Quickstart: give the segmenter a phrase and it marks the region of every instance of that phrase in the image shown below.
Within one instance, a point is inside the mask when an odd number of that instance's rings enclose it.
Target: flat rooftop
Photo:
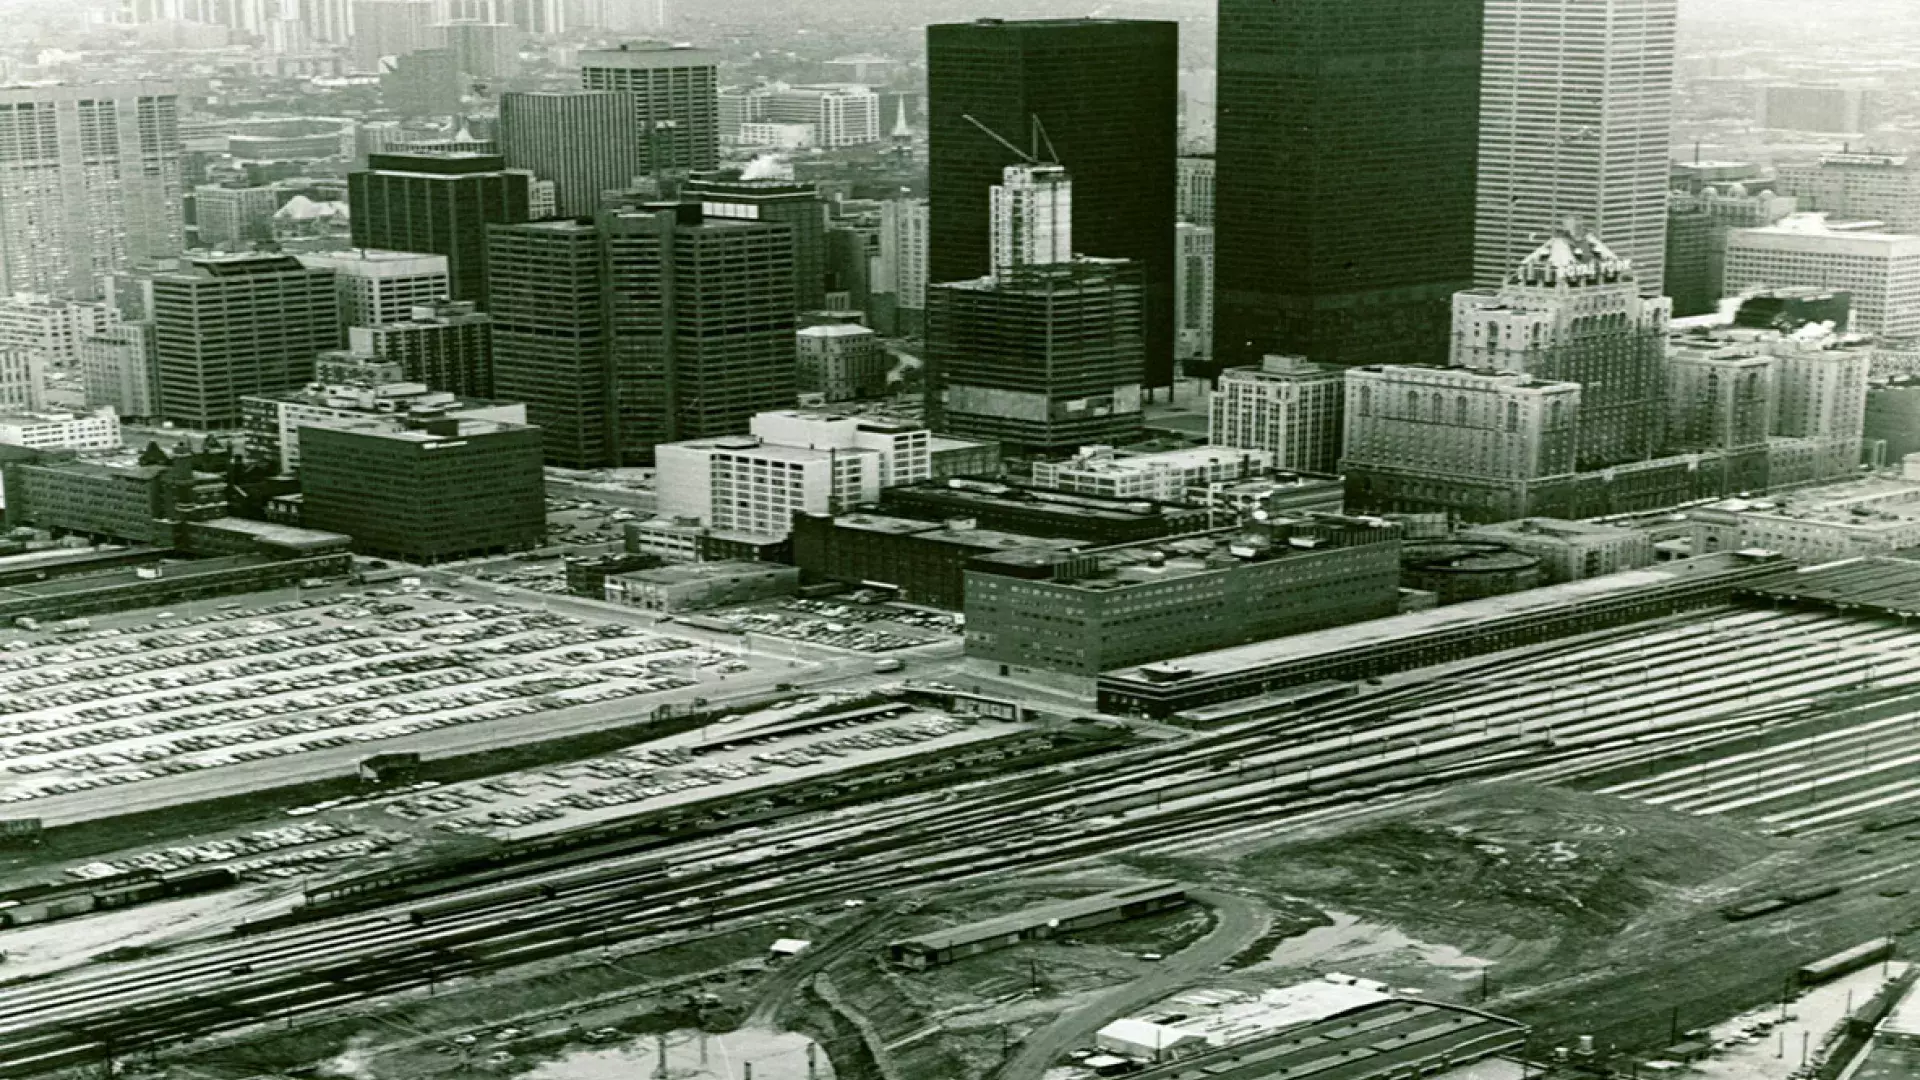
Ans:
[[[1920,521],[1920,484],[1897,478],[1874,476],[1840,483],[1797,490],[1760,498],[1719,500],[1698,509],[1703,510],[1808,522],[1862,526]]]
[[[1166,680],[1149,677],[1148,670],[1185,672],[1183,681],[1236,674],[1276,663],[1346,653],[1447,630],[1465,629],[1496,620],[1539,613],[1697,579],[1706,579],[1752,565],[1751,557],[1736,553],[1721,553],[1662,563],[1656,566],[1399,615],[1319,631],[1108,671],[1103,679],[1155,686],[1166,685]]]
[[[0,587],[0,600],[12,600],[53,597],[95,591],[157,580],[143,577],[133,567],[123,570]],[[183,578],[213,575],[252,567],[272,564],[279,561],[265,556],[252,554],[190,560],[162,560],[158,564],[162,571],[162,580],[177,580]]]
[[[1251,563],[1275,561],[1353,545],[1311,536],[1269,535],[1256,528],[1228,528],[1103,548],[1091,553],[1093,565],[1076,567],[1075,574],[1054,584],[1093,590],[1113,589],[1197,576]],[[983,563],[1023,567],[1042,566],[1059,561],[1055,553],[1026,549],[981,557]],[[1349,528],[1375,526],[1382,541],[1392,536],[1392,525],[1381,519],[1339,518],[1335,520]],[[1270,524],[1278,527],[1290,524],[1312,527],[1323,519],[1308,515],[1297,518],[1275,518]]]
[[[1770,599],[1821,604],[1840,609],[1864,608],[1896,615],[1920,612],[1920,549],[1908,549],[1892,557],[1867,557],[1803,569],[1742,591],[1747,594]]]
[[[351,537],[341,534],[235,517],[222,517],[199,523],[202,527],[251,536],[260,541],[288,548],[334,547],[351,542]]]
[[[874,533],[920,536],[943,543],[991,552],[1028,548],[1065,552],[1075,550],[1086,545],[1076,541],[977,528],[957,528],[947,523],[860,512],[836,516],[835,523],[840,527]]]
[[[1054,922],[1064,923],[1166,893],[1183,893],[1185,888],[1175,881],[1159,881],[1031,907],[1004,915],[897,940],[889,948],[905,947],[930,952],[1020,933]]]
[[[1421,1075],[1465,1061],[1523,1049],[1527,1029],[1516,1022],[1470,1009],[1419,1000],[1392,999],[1361,1005],[1269,1036],[1238,1042],[1133,1074],[1138,1080],[1266,1080],[1286,1076],[1310,1076],[1324,1080],[1372,1080],[1379,1077]]]

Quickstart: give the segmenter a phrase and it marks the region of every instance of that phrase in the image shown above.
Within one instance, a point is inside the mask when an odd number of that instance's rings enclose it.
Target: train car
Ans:
[[[1799,985],[1804,987],[1816,985],[1890,959],[1895,953],[1895,942],[1889,938],[1878,938],[1800,967],[1796,974]]]
[[[409,913],[409,920],[416,926],[430,925],[452,916],[498,908],[510,908],[537,900],[553,899],[560,894],[560,888],[550,883],[478,897],[456,899],[412,909]]]
[[[224,867],[194,868],[167,872],[160,875],[159,883],[163,886],[164,894],[169,897],[194,895],[230,887],[237,883],[238,877],[231,869]]]
[[[165,883],[157,881],[150,881],[108,889],[95,891],[92,895],[94,902],[93,910],[111,910],[129,907],[161,899],[168,895]]]

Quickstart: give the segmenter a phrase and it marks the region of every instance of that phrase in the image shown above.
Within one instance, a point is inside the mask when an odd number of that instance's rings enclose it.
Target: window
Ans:
[[[1506,431],[1515,433],[1519,427],[1519,407],[1517,402],[1509,401],[1507,405],[1506,416]]]

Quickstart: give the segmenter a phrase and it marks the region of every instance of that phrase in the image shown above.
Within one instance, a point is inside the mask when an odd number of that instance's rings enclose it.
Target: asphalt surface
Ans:
[[[1189,890],[1188,897],[1214,909],[1218,922],[1205,937],[1159,962],[1149,974],[1116,988],[1060,1016],[1022,1041],[1017,1052],[994,1074],[995,1080],[1039,1080],[1055,1060],[1074,1048],[1088,1043],[1102,1026],[1144,1008],[1206,976],[1267,934],[1271,916],[1263,906],[1238,895],[1207,890]]]
[[[764,696],[788,682],[797,689],[829,685],[835,690],[854,691],[890,682],[944,663],[959,650],[958,640],[890,654],[902,660],[904,670],[880,675],[872,671],[877,656],[758,635],[729,635],[662,621],[651,613],[611,604],[508,588],[504,590],[442,572],[426,571],[419,576],[470,595],[572,614],[597,621],[627,623],[730,651],[743,650],[759,661],[753,670],[719,679],[707,678],[695,686],[634,697],[314,751],[136,783],[48,797],[19,805],[51,827],[125,815],[350,775],[362,759],[377,753],[416,751],[431,759],[507,748],[637,722],[659,704],[705,698],[713,706]],[[272,602],[278,594],[251,594],[238,598],[247,604]],[[174,606],[173,610],[189,613],[208,604]]]

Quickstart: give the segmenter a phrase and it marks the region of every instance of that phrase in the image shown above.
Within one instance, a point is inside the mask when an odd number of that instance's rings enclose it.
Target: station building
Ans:
[[[979,527],[1029,535],[1067,538],[1102,544],[1121,544],[1207,529],[1212,522],[1207,508],[1053,491],[981,479],[951,478],[946,480],[892,487],[880,492],[879,510],[886,514],[927,519],[971,518]]]
[[[1727,602],[1735,592],[1787,574],[1795,564],[1773,551],[1727,552],[1663,563],[1653,567],[1383,618],[1277,640],[1270,640],[1108,670],[1097,682],[1101,711],[1158,717],[1322,681],[1360,679],[1462,659]]]
[[[1400,527],[1382,519],[1311,515],[1119,547],[1067,552],[1022,548],[976,558],[965,573],[966,650],[970,664],[996,675],[1028,679],[1089,693],[1102,671],[1395,614],[1399,604]]]
[[[792,525],[793,560],[808,582],[832,581],[897,589],[902,600],[957,610],[965,606],[967,569],[977,557],[1015,550],[1066,552],[1089,546],[1083,541],[1035,536],[983,528],[972,518],[928,521],[861,511],[842,515],[796,514]]]

